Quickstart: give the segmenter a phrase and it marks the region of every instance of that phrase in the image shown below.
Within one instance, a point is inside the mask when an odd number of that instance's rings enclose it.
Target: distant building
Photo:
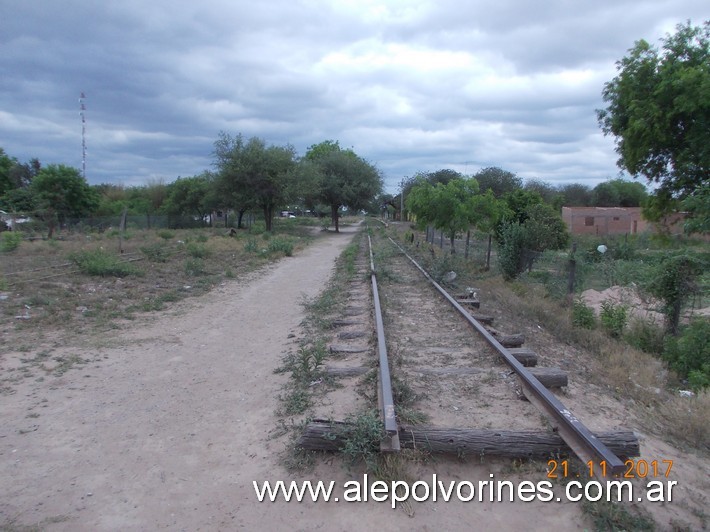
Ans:
[[[650,224],[642,218],[640,207],[629,208],[617,207],[562,207],[562,217],[565,222],[570,233],[574,235],[613,235],[636,234],[650,229]]]
[[[562,207],[562,217],[571,235],[614,235],[635,234],[649,231],[671,235],[682,235],[684,230],[683,223],[685,219],[685,213],[675,213],[668,216],[660,223],[647,222],[642,216],[640,207]]]

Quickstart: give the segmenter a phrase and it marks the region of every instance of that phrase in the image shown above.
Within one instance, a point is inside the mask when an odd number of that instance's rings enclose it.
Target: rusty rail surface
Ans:
[[[625,469],[624,462],[620,459],[603,443],[518,361],[513,356],[497,339],[493,336],[416,262],[397,242],[389,238],[392,243],[421,271],[426,278],[445,298],[496,351],[519,377],[521,381],[525,395],[542,413],[547,415],[555,425],[555,429],[564,441],[583,462],[592,461],[597,464],[605,461],[607,470],[613,474],[623,473]]]

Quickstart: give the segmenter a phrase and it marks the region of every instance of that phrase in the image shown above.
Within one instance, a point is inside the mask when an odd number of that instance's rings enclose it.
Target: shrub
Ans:
[[[695,389],[701,389],[710,386],[710,321],[703,319],[697,319],[683,329],[678,337],[667,336],[663,353],[663,359],[667,361],[670,367],[683,379],[688,379],[689,385]]]
[[[210,252],[204,244],[192,243],[193,242],[186,244],[186,251],[191,257],[203,259],[209,257]]]
[[[204,261],[200,258],[190,258],[185,261],[184,266],[185,273],[190,276],[194,276],[194,277],[202,275],[205,273],[205,268]]]
[[[270,239],[268,246],[268,251],[273,253],[280,252],[287,256],[292,256],[294,247],[292,242],[283,238],[277,238]]]
[[[596,317],[593,309],[589,307],[580,299],[576,299],[573,303],[572,310],[572,321],[575,326],[590,330],[595,328],[596,324]]]
[[[372,471],[376,468],[379,455],[379,446],[385,434],[383,424],[378,413],[373,411],[364,413],[358,416],[351,416],[346,420],[350,425],[346,435],[342,451],[352,466],[361,461],[365,463],[368,470]]]
[[[165,240],[169,240],[173,238],[174,236],[174,232],[170,230],[161,230],[157,232],[157,235],[161,238]]]
[[[5,252],[12,252],[18,248],[22,240],[22,235],[17,232],[4,232],[2,235],[2,240],[0,240],[0,251]]]
[[[625,335],[625,340],[631,345],[644,352],[659,355],[663,354],[664,346],[664,329],[651,320],[646,320],[639,318],[631,320],[627,331]]]
[[[120,261],[119,258],[101,249],[95,250],[86,250],[73,253],[69,256],[69,260],[73,262],[79,268],[82,273],[95,276],[111,276],[122,277],[140,273],[137,269],[129,263]]]
[[[165,263],[169,257],[170,253],[168,249],[164,246],[160,244],[153,244],[145,247],[141,247],[140,250],[146,257],[149,261],[154,262]]]
[[[259,250],[259,246],[257,240],[254,238],[249,238],[245,244],[244,247],[245,252],[253,253],[257,253]]]
[[[524,227],[519,224],[510,223],[501,229],[501,242],[498,253],[499,266],[505,279],[510,280],[514,279],[523,271],[522,256],[524,248],[526,236]]]
[[[620,338],[622,335],[626,326],[628,318],[627,307],[620,304],[615,304],[611,301],[607,300],[601,303],[600,320],[603,328],[614,338]]]

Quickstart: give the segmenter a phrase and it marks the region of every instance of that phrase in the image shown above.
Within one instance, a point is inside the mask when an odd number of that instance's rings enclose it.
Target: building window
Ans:
[[[619,221],[620,219],[620,217],[613,217],[613,221]]]
[[[592,216],[589,216],[585,217],[585,226],[594,226],[594,217]]]

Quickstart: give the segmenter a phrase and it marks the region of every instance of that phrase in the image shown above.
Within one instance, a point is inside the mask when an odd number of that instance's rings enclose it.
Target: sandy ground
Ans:
[[[341,485],[349,479],[362,479],[361,472],[347,470],[338,462],[320,461],[312,473],[292,476],[283,468],[281,456],[288,441],[278,424],[279,395],[287,377],[273,373],[285,352],[294,347],[303,315],[302,300],[316,296],[326,285],[338,255],[351,240],[353,231],[325,234],[298,256],[287,258],[244,281],[225,284],[207,296],[177,304],[169,312],[148,318],[149,322],[96,341],[97,348],[87,351],[67,345],[65,354],[75,354],[92,362],[41,382],[26,379],[17,385],[17,393],[0,397],[0,524],[13,531],[32,524],[43,530],[371,530],[465,530],[474,526],[507,530],[587,529],[577,505],[566,503],[501,504],[421,503],[413,511],[391,510],[386,503],[258,503],[252,482],[300,479],[334,480]],[[435,460],[419,466],[420,479],[428,479],[434,470],[442,479],[479,481],[483,470],[504,478],[511,473],[497,465]],[[22,354],[4,354],[3,367]]]

